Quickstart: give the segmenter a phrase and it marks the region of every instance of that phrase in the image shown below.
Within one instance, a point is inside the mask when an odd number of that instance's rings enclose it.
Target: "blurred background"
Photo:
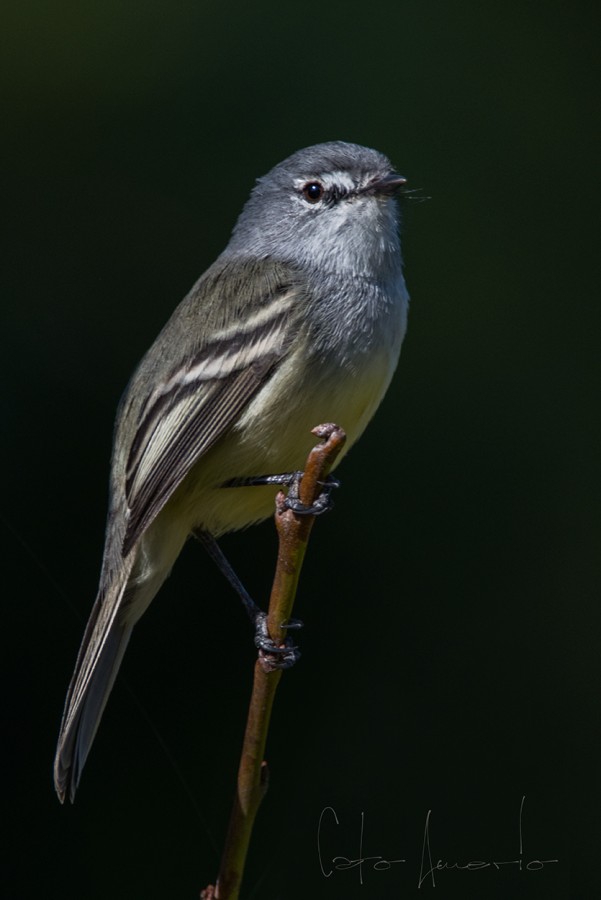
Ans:
[[[112,425],[116,404],[133,368],[188,288],[220,252],[257,176],[300,147],[332,138],[362,143],[384,151],[429,201],[404,204],[403,247],[412,302],[409,329],[396,379],[371,428],[342,465],[335,511],[316,523],[297,600],[303,658],[280,685],[268,747],[272,786],[257,818],[243,897],[279,900],[418,897],[434,889],[441,898],[574,898],[595,896],[600,878],[600,507],[598,195],[594,4],[393,0],[369,3],[174,2],[30,2],[4,4],[2,15],[3,272],[4,580],[4,767],[8,790],[7,898],[194,898],[215,876],[230,806],[254,659],[250,631],[236,598],[198,546],[189,545],[133,638],[72,808],[61,808],[52,792],[51,765],[64,696],[96,587],[102,550]],[[273,525],[224,539],[224,549],[256,599],[266,603],[276,554]],[[432,864],[492,863],[479,871],[421,869],[427,811]],[[333,870],[334,857],[404,859],[404,863]],[[317,852],[318,823],[323,810],[321,864]]]

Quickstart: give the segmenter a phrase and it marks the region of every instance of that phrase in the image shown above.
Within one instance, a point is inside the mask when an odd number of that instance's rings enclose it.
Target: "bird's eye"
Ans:
[[[324,187],[318,182],[309,182],[302,187],[302,192],[305,199],[312,204],[319,202],[322,198],[324,194]]]

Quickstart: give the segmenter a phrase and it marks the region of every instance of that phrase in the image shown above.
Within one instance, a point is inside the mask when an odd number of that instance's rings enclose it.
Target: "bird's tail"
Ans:
[[[156,529],[144,536],[139,548],[120,561],[117,569],[110,570],[105,560],[100,589],[91,613],[81,645],[65,703],[54,764],[54,783],[59,798],[63,803],[67,796],[73,801],[85,762],[92,744],[135,623],[146,609],[169,574],[185,540],[187,532],[184,528],[168,531]]]
[[[59,798],[63,803],[67,795],[73,801],[82,770],[93,741],[110,692],[112,688],[133,628],[133,622],[125,619],[120,613],[128,592],[126,572],[116,580],[105,590],[101,589],[91,613],[81,645],[65,703],[54,764],[54,783]]]

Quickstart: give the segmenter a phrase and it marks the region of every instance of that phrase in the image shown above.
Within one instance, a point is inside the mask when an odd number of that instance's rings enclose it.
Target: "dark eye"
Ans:
[[[308,202],[312,203],[316,203],[323,197],[324,189],[322,185],[318,182],[310,182],[305,184],[302,190],[303,195]]]

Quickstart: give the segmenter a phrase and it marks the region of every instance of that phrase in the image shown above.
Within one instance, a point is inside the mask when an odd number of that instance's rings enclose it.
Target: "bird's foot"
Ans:
[[[278,669],[288,669],[296,663],[300,656],[300,651],[288,636],[281,645],[276,644],[270,637],[267,627],[267,614],[259,610],[255,619],[255,644],[259,651],[259,656],[268,672]],[[297,629],[302,627],[302,623],[298,620],[290,620],[280,626],[286,629]]]
[[[340,480],[329,474],[321,484],[322,491],[311,505],[306,505],[301,502],[299,495],[301,481],[303,474],[302,470],[296,472],[273,475],[254,476],[242,478],[234,478],[224,483],[222,487],[238,487],[276,485],[283,485],[288,486],[288,493],[284,501],[284,508],[289,509],[298,515],[311,516],[319,516],[333,508],[333,501],[331,495],[332,490],[340,486]]]

